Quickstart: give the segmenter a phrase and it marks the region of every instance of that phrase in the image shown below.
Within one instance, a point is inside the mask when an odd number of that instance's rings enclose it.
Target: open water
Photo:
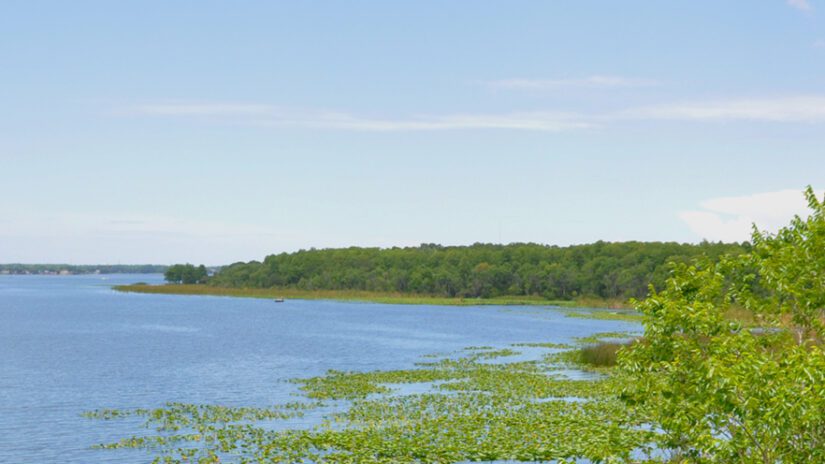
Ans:
[[[263,406],[295,401],[296,386],[286,380],[322,374],[328,370],[365,370],[411,368],[425,354],[453,352],[469,346],[506,347],[513,342],[572,342],[574,338],[606,331],[639,330],[635,323],[567,318],[564,311],[535,307],[469,307],[415,306],[295,300],[278,303],[263,299],[114,293],[110,285],[140,281],[160,283],[161,275],[91,275],[87,276],[0,276],[0,463],[147,463],[153,458],[143,450],[96,450],[89,447],[142,432],[135,421],[97,421],[82,417],[82,412],[100,408],[152,408],[170,401],[218,404]]]

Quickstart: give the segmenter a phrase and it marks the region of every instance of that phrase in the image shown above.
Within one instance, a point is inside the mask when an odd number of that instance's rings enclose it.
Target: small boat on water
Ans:
[[[283,298],[276,298],[275,297],[274,302],[278,303],[282,303],[286,300]]]

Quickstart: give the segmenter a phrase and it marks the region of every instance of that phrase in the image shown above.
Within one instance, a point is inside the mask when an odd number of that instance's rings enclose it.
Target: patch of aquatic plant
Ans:
[[[567,312],[565,317],[599,320],[612,320],[634,322],[641,322],[643,319],[643,315],[634,311],[606,310],[593,310],[589,311],[581,311]]]
[[[546,354],[543,359],[544,363],[551,365],[562,365],[577,368],[581,370],[601,372],[616,365],[618,358],[618,351],[640,336],[630,332],[601,332],[589,336],[576,338],[578,348],[566,350]]]
[[[461,358],[466,362],[486,361],[520,355],[521,352],[509,348],[495,349],[491,347],[469,347],[456,353],[462,354],[470,350],[470,355],[465,355]],[[415,366],[424,367],[432,367],[439,366],[443,367],[445,363],[450,363],[450,358],[442,358],[437,361],[425,361],[417,362]]]
[[[464,376],[459,380],[442,384],[437,388],[448,391],[483,393],[496,396],[525,400],[530,399],[558,398],[569,397],[592,398],[607,395],[612,385],[608,382],[595,382],[587,380],[569,380],[552,375],[551,371],[543,369],[539,363],[530,362],[503,364],[481,364],[462,370]]]
[[[157,410],[136,410],[157,433],[142,437],[131,437],[102,447],[111,448],[146,448],[157,456],[157,463],[224,462],[403,463],[440,463],[503,460],[542,461],[584,458],[597,463],[619,458],[625,460],[652,441],[652,433],[641,427],[643,422],[617,398],[618,384],[610,374],[598,380],[572,380],[553,375],[557,366],[543,362],[529,361],[490,364],[484,360],[518,354],[514,349],[476,348],[461,357],[422,364],[417,369],[365,372],[330,371],[324,376],[296,380],[304,397],[317,400],[346,400],[347,407],[327,416],[325,422],[310,430],[272,430],[254,423],[257,419],[301,412],[301,407],[277,408],[226,408],[171,404]],[[390,384],[432,383],[431,392],[403,395],[393,394]],[[124,417],[119,410],[103,410],[90,413],[89,417],[104,419]],[[558,348],[558,344],[535,344],[540,347]]]
[[[566,349],[573,348],[573,345],[556,343],[545,342],[547,343],[518,343],[510,345],[516,347],[530,347],[539,348],[562,349]]]
[[[624,332],[602,332],[584,337],[577,337],[576,340],[578,344],[593,344],[608,340],[630,340],[638,337],[640,335],[636,333],[623,331]]]
[[[445,366],[449,365],[444,361],[433,363],[423,364],[430,368],[389,371],[355,372],[329,371],[326,375],[304,379],[298,379],[293,381],[301,385],[300,389],[306,397],[319,400],[331,399],[336,400],[349,400],[366,397],[373,394],[390,393],[392,389],[382,384],[391,384],[414,383],[442,381],[455,379],[459,372]]]
[[[160,431],[176,431],[202,423],[229,423],[243,421],[257,421],[294,418],[303,416],[304,411],[322,406],[319,402],[310,403],[296,402],[266,408],[246,407],[234,407],[219,405],[199,405],[186,403],[170,402],[161,408],[147,409],[100,409],[82,413],[85,417],[93,419],[110,420],[128,417],[141,417],[145,419],[145,425]]]
[[[343,420],[354,426],[343,431],[321,431],[322,442],[332,444],[336,454],[334,462],[445,462],[509,460],[532,461],[583,457],[598,462],[613,457],[626,457],[645,440],[647,432],[633,431],[634,424],[623,411],[622,405],[615,400],[588,402],[551,401],[535,402],[507,395],[487,395],[469,392],[463,392],[455,396],[433,395],[416,395],[380,401],[359,402],[343,415]]]
[[[582,347],[577,351],[579,358],[579,362],[596,367],[614,367],[617,363],[618,351],[627,345],[626,343],[608,342],[602,342],[594,345],[589,345]]]
[[[498,349],[500,350],[484,351],[474,354],[469,357],[473,360],[490,360],[504,357],[515,356],[521,354],[520,352],[508,348]]]

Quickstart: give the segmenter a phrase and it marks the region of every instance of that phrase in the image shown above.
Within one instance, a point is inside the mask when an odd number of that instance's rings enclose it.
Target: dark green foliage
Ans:
[[[707,256],[713,259],[725,253],[740,253],[747,245],[704,242],[698,245],[654,242],[634,242],[612,243],[602,241],[592,244],[563,247],[534,244],[514,244],[506,245],[478,244],[462,247],[449,247],[427,244],[416,247],[381,249],[377,248],[313,249],[267,256],[263,262],[236,263],[221,270],[209,282],[214,286],[256,288],[292,288],[306,290],[355,290],[420,294],[448,297],[538,296],[555,300],[568,300],[586,296],[605,298],[637,298],[646,295],[649,282],[660,287],[668,275],[668,261],[686,262],[696,257]]]
[[[165,280],[171,283],[190,284],[205,283],[207,279],[208,275],[207,269],[204,265],[196,266],[186,263],[188,264],[177,264],[170,266],[164,274]]]

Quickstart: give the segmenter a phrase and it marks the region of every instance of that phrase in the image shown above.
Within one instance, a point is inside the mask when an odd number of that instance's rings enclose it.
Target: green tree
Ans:
[[[186,263],[188,264],[176,264],[168,268],[164,274],[166,282],[181,284],[196,284],[205,283],[208,277],[208,271],[204,265],[196,266]]]
[[[825,207],[808,187],[806,195],[813,213],[806,220],[796,217],[789,226],[772,235],[754,230],[751,253],[675,265],[671,276],[660,291],[653,290],[637,307],[645,314],[645,337],[620,354],[620,369],[626,377],[624,399],[648,417],[654,428],[661,430],[659,446],[673,453],[673,462],[722,463],[792,463],[825,462],[825,355],[823,351],[825,309]]]

